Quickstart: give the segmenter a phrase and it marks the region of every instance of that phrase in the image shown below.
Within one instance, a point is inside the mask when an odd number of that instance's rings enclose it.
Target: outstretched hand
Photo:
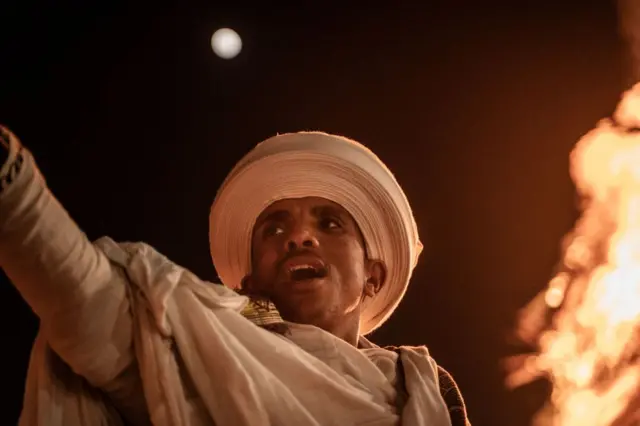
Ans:
[[[9,143],[10,139],[10,134],[8,130],[0,124],[0,166],[4,164],[8,156],[10,147]]]
[[[18,174],[22,166],[23,160],[23,156],[19,148],[20,144],[17,140],[16,136],[11,133],[7,128],[0,125],[0,194],[11,184]]]

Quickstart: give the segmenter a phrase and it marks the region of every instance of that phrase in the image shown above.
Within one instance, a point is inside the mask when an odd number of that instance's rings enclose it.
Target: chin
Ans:
[[[291,309],[284,309],[279,311],[283,319],[290,322],[317,326],[323,328],[322,324],[325,324],[327,319],[327,313],[326,308],[319,304],[316,306],[310,306],[302,303],[297,305]]]

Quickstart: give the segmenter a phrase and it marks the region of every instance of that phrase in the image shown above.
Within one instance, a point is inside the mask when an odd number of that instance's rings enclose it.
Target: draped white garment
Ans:
[[[400,355],[405,374],[406,402],[399,411],[396,407],[397,353],[371,345],[361,350],[320,329],[309,325],[290,324],[290,333],[283,336],[258,327],[240,314],[248,299],[220,285],[204,282],[145,244],[118,244],[105,238],[92,245],[48,189],[30,154],[25,151],[25,164],[12,185],[0,194],[0,265],[42,322],[32,353],[20,426],[91,426],[124,424],[166,426],[207,425],[230,426],[370,425],[450,426],[449,414],[439,391],[437,366],[424,347],[402,349]]]
[[[396,353],[382,348],[359,349],[313,326],[289,324],[291,333],[283,337],[256,326],[240,314],[247,299],[221,286],[203,282],[188,271],[174,264],[149,246],[142,244],[126,245],[127,251],[108,238],[97,243],[111,259],[125,266],[132,283],[132,290],[136,352],[149,411],[153,425],[217,425],[221,426],[262,425],[294,426],[307,425],[381,425],[438,426],[450,425],[448,411],[440,395],[436,364],[424,348],[402,348],[401,355],[409,397],[400,413],[396,413]],[[121,425],[115,412],[98,393],[63,365],[47,347],[43,336],[39,335],[30,364],[21,426]],[[195,396],[185,389],[185,375],[194,383]],[[182,367],[176,360],[176,350],[184,363]]]

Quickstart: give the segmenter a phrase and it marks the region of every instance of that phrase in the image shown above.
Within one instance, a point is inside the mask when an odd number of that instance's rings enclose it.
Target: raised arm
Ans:
[[[4,152],[4,162],[0,169],[0,266],[42,322],[41,329],[53,350],[78,374],[82,375],[93,385],[105,390],[117,399],[126,399],[135,387],[135,360],[132,345],[132,328],[125,273],[110,262],[105,254],[91,243],[48,189],[29,151],[22,147],[17,138],[5,128],[0,127],[0,147]]]

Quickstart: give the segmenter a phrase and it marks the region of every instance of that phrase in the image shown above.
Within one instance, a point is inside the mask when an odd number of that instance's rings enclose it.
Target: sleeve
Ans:
[[[461,392],[453,378],[446,370],[439,366],[438,367],[438,372],[440,388],[440,392],[448,408],[452,425],[453,426],[472,426],[468,419],[466,408]]]
[[[94,386],[120,396],[131,394],[136,385],[135,359],[132,343],[132,320],[129,308],[127,277],[123,270],[111,262],[99,248],[91,243],[48,189],[31,155],[10,132],[0,127],[0,132],[10,148],[7,160],[0,170],[0,266],[40,320],[40,327],[50,346],[75,373],[84,377]]]

